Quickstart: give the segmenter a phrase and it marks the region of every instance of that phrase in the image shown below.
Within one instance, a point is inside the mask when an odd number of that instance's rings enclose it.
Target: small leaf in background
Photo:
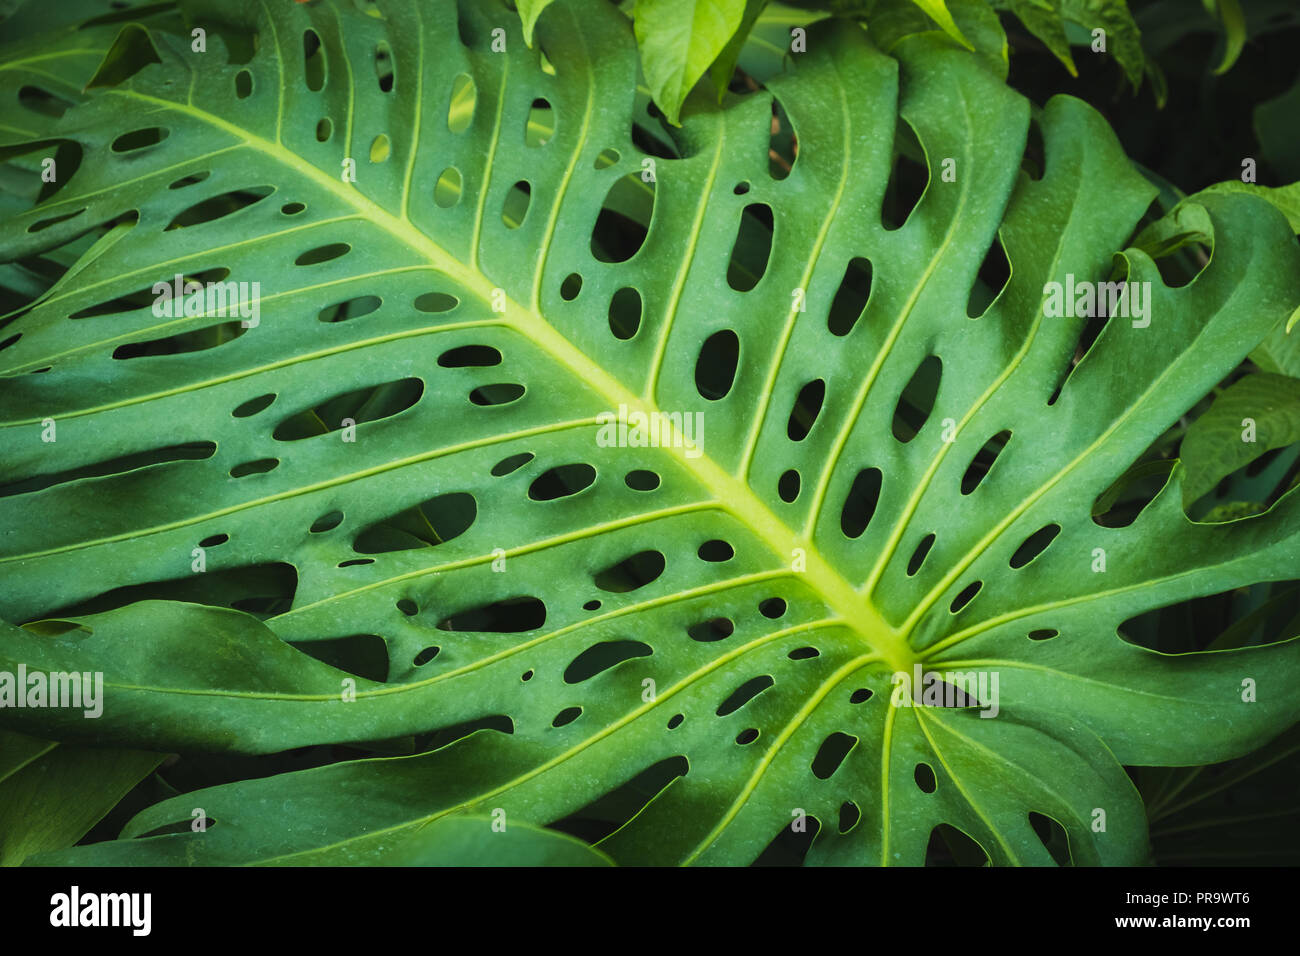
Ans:
[[[1246,375],[1222,391],[1208,410],[1190,426],[1181,446],[1181,457],[1187,469],[1187,479],[1184,486],[1184,506],[1188,507],[1214,488],[1220,480],[1269,451],[1300,441],[1300,379],[1266,373]]]
[[[634,12],[635,35],[641,56],[642,68],[656,103],[671,124],[678,125],[681,106],[690,91],[740,28],[746,12],[746,0],[637,0]]]

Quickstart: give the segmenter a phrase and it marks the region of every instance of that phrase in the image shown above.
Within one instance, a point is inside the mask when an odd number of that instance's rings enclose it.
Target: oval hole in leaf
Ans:
[[[275,393],[269,393],[251,399],[237,406],[232,412],[232,416],[239,418],[249,417],[263,411],[272,404],[277,397]]]
[[[617,290],[611,298],[608,316],[609,327],[613,335],[619,340],[629,340],[635,336],[641,324],[643,305],[641,295],[635,288],[625,287]]]
[[[703,643],[710,643],[724,640],[734,632],[734,624],[730,619],[723,617],[716,617],[690,625],[687,629],[688,636],[693,640]]]
[[[913,576],[918,573],[933,545],[936,537],[934,533],[929,533],[919,541],[908,563],[907,576]]]
[[[318,321],[330,323],[341,322],[371,314],[382,305],[382,300],[378,297],[371,294],[342,301],[326,307],[319,312],[317,316]]]
[[[729,329],[724,329],[710,335],[702,345],[696,364],[695,379],[697,389],[701,396],[710,401],[718,401],[725,397],[733,386],[739,359],[739,339],[735,332]]]
[[[112,152],[124,153],[156,145],[168,137],[169,129],[158,127],[149,127],[132,131],[118,136],[111,145]]]
[[[661,552],[654,550],[645,550],[632,555],[594,575],[594,582],[597,587],[606,592],[617,593],[631,592],[651,583],[663,574],[666,566],[665,556]]]
[[[1011,568],[1018,569],[1028,564],[1046,549],[1062,530],[1060,525],[1053,523],[1042,528],[1030,535],[1017,549],[1011,557],[1009,563]]]
[[[698,550],[698,557],[704,561],[713,562],[724,562],[730,560],[734,555],[734,550],[728,542],[717,539],[713,539],[703,543]]]
[[[859,538],[870,523],[879,501],[882,483],[882,473],[880,469],[872,467],[859,471],[852,484],[843,506],[841,516],[841,529],[845,536],[851,539]]]
[[[983,581],[975,581],[965,587],[953,600],[950,605],[950,612],[956,614],[970,603],[982,588]]]
[[[652,491],[659,487],[661,480],[659,475],[654,472],[646,470],[635,470],[628,473],[625,477],[625,482],[630,489],[637,491]]]
[[[395,82],[395,66],[391,50],[387,42],[379,40],[374,53],[374,67],[379,90],[384,93],[388,93],[393,90]]]
[[[928,764],[922,763],[918,763],[915,768],[914,773],[914,779],[918,787],[923,793],[930,794],[935,792],[937,788],[937,781],[933,770]]]
[[[653,216],[655,203],[655,181],[644,182],[639,173],[629,173],[616,181],[610,188],[600,210],[593,228],[590,247],[593,256],[600,262],[615,263],[629,261],[644,245]]]
[[[450,311],[459,305],[459,299],[454,295],[438,292],[423,293],[413,301],[413,305],[418,311],[430,314],[437,314]]]
[[[288,416],[277,425],[271,436],[278,441],[295,441],[318,436],[343,428],[343,419],[349,419],[358,425],[391,417],[414,406],[424,394],[424,384],[422,380],[412,377],[378,385],[361,388],[327,399],[319,404]]]
[[[787,469],[778,480],[778,494],[783,502],[792,503],[797,499],[801,486],[801,480],[799,472],[794,469]]]
[[[474,388],[469,394],[469,399],[472,404],[483,407],[487,407],[510,404],[520,399],[525,393],[525,386],[517,383],[493,383]]]
[[[825,383],[823,379],[816,379],[805,384],[798,394],[787,424],[787,434],[790,440],[798,442],[806,438],[819,415],[825,399]]]
[[[585,681],[628,660],[653,655],[653,649],[643,642],[632,640],[615,640],[599,642],[589,647],[576,656],[564,671],[563,677],[564,683],[575,684]]]
[[[555,717],[552,722],[552,726],[558,728],[566,725],[577,719],[582,714],[582,708],[579,706],[570,706],[560,711]]]
[[[850,332],[864,313],[870,297],[872,282],[872,264],[867,258],[856,257],[850,260],[832,303],[827,319],[828,331],[837,336],[844,336]]]
[[[556,127],[555,112],[549,101],[540,97],[535,99],[531,105],[527,119],[524,139],[526,147],[537,147],[545,145],[554,135]]]
[[[977,488],[990,471],[1012,435],[1011,430],[1002,430],[990,438],[975,455],[962,477],[960,489],[962,495],[969,495]]]
[[[532,453],[524,452],[507,457],[494,465],[490,472],[493,477],[501,477],[509,474],[521,468],[535,457]]]
[[[746,206],[742,213],[727,270],[727,282],[732,289],[739,292],[751,291],[758,284],[766,270],[772,249],[774,224],[772,208],[764,203],[753,203]]]
[[[941,380],[942,364],[937,356],[929,355],[921,362],[901,394],[893,416],[892,433],[899,442],[906,443],[916,437],[931,415]]]
[[[531,193],[531,184],[523,179],[515,183],[507,192],[503,203],[501,216],[503,224],[510,229],[516,229],[522,225],[530,207]]]
[[[314,30],[308,29],[303,33],[304,80],[308,89],[314,92],[322,89],[325,81],[325,58],[320,38]]]
[[[464,492],[452,492],[436,496],[368,525],[357,534],[352,549],[359,554],[373,554],[395,552],[435,546],[448,542],[465,533],[475,522],[477,515],[477,501],[471,494]]]
[[[472,344],[449,349],[441,354],[438,359],[438,365],[447,368],[480,367],[489,367],[501,364],[502,358],[500,351],[493,347],[484,345]]]
[[[462,186],[462,177],[460,171],[453,165],[443,170],[435,184],[434,191],[434,202],[441,208],[449,208],[456,205],[460,201]]]
[[[546,606],[540,599],[529,596],[521,596],[494,602],[452,614],[440,621],[437,626],[439,630],[502,633],[516,633],[537,629],[544,625],[546,617]]]
[[[299,255],[295,260],[295,265],[304,266],[328,262],[339,258],[351,251],[351,246],[346,243],[330,243],[309,250]]]
[[[720,717],[726,716],[738,710],[765,690],[775,684],[774,679],[768,675],[761,675],[748,680],[735,689],[719,706],[716,711],[716,715]]]
[[[842,764],[858,741],[858,737],[835,731],[825,738],[811,764],[812,773],[821,780],[829,779]]]
[[[537,501],[549,501],[571,496],[580,492],[591,486],[596,480],[597,474],[594,467],[585,463],[573,463],[559,466],[549,469],[534,479],[528,490],[528,498]]]
[[[231,321],[168,337],[124,344],[116,348],[112,354],[113,359],[126,360],[144,357],[183,354],[212,349],[238,339],[248,331],[240,321]]]
[[[273,458],[263,458],[242,463],[233,467],[229,473],[232,478],[240,478],[251,475],[266,473],[276,468],[280,463],[279,459]]]
[[[477,99],[477,91],[474,81],[469,75],[461,73],[453,79],[449,103],[447,123],[449,131],[455,134],[463,133],[471,125],[475,111]]]

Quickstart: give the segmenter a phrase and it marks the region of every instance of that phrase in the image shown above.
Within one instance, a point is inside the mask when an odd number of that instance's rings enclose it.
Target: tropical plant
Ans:
[[[1196,788],[1175,769],[1246,758],[1300,718],[1295,572],[1300,551],[1300,496],[1286,464],[1243,516],[1187,516],[1190,474],[1204,501],[1241,462],[1201,426],[1213,463],[1176,458],[1193,414],[1300,305],[1300,251],[1285,215],[1259,194],[1210,189],[1165,205],[1093,107],[1064,95],[1037,109],[977,56],[928,31],[900,38],[886,55],[865,32],[813,22],[791,69],[751,91],[691,99],[676,128],[638,87],[633,25],[602,0],[555,0],[527,25],[497,2],[191,0],[109,14],[90,0],[52,11],[26,6],[8,20],[0,58],[4,316],[0,330],[0,672],[103,674],[102,714],[58,707],[1,707],[0,820],[20,829],[33,801],[77,803],[82,818],[5,843],[6,861],[71,864],[422,863],[489,857],[533,862],[918,864],[924,862],[1135,864],[1150,859],[1144,798],[1172,814]],[[1128,311],[1050,308],[1053,286],[1129,283]],[[1204,639],[1171,629],[1173,609],[1217,594],[1237,602],[1231,620]],[[47,759],[112,765],[113,781],[32,779]],[[122,833],[68,849],[138,779]],[[1274,401],[1231,384],[1232,414]]]

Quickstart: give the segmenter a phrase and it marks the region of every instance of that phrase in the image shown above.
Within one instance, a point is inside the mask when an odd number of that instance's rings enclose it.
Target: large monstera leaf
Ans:
[[[480,2],[195,2],[182,5],[190,24],[209,25],[208,52],[194,52],[189,28],[123,27],[108,66],[146,40],[158,60],[128,77],[101,69],[95,84],[14,52],[3,67],[6,151],[31,163],[59,143],[80,148],[76,174],[7,219],[0,257],[28,264],[72,247],[71,270],[1,328],[0,426],[5,486],[0,502],[0,667],[104,672],[103,716],[52,709],[0,710],[6,725],[46,738],[157,750],[268,752],[343,742],[393,753],[187,793],[143,811],[118,840],[42,858],[78,863],[358,863],[386,857],[447,816],[548,825],[598,805],[623,807],[600,849],[620,863],[751,863],[785,830],[812,835],[809,863],[920,864],[936,826],[966,834],[993,863],[1051,864],[1030,814],[1058,823],[1076,863],[1139,863],[1147,856],[1143,807],[1122,765],[1182,765],[1232,759],[1295,722],[1296,641],[1172,656],[1121,637],[1124,621],[1181,600],[1294,576],[1300,545],[1300,497],[1292,491],[1265,514],[1224,524],[1193,524],[1181,511],[1181,466],[1133,522],[1113,528],[1093,519],[1094,507],[1148,447],[1300,303],[1300,261],[1285,219],[1254,196],[1206,195],[1169,227],[1201,237],[1210,260],[1191,284],[1168,288],[1148,253],[1126,245],[1155,194],[1090,107],[1059,96],[1034,118],[1046,160],[1039,179],[1021,170],[1032,108],[966,53],[918,36],[885,57],[855,30],[810,27],[807,52],[769,90],[687,110],[674,157],[646,155],[630,25],[609,3],[559,1],[544,9],[530,50],[510,9]],[[1150,284],[1149,322],[1112,317],[1076,365],[1086,320],[1045,316],[1045,284],[1118,277]],[[260,284],[260,321],[155,314],[151,288],[176,276]],[[895,136],[915,134],[932,174],[906,222],[887,221]],[[985,676],[957,706],[911,706],[896,673]],[[774,95],[799,136],[794,169],[777,179],[767,157]],[[606,442],[618,410],[671,415],[654,444]],[[989,306],[971,305],[982,261],[1000,242],[1011,277]],[[33,89],[73,103],[66,111],[32,109]],[[386,667],[350,654],[368,641],[386,652]],[[640,247],[633,223],[647,202],[654,210]],[[196,806],[217,822],[205,833],[187,826]]]

